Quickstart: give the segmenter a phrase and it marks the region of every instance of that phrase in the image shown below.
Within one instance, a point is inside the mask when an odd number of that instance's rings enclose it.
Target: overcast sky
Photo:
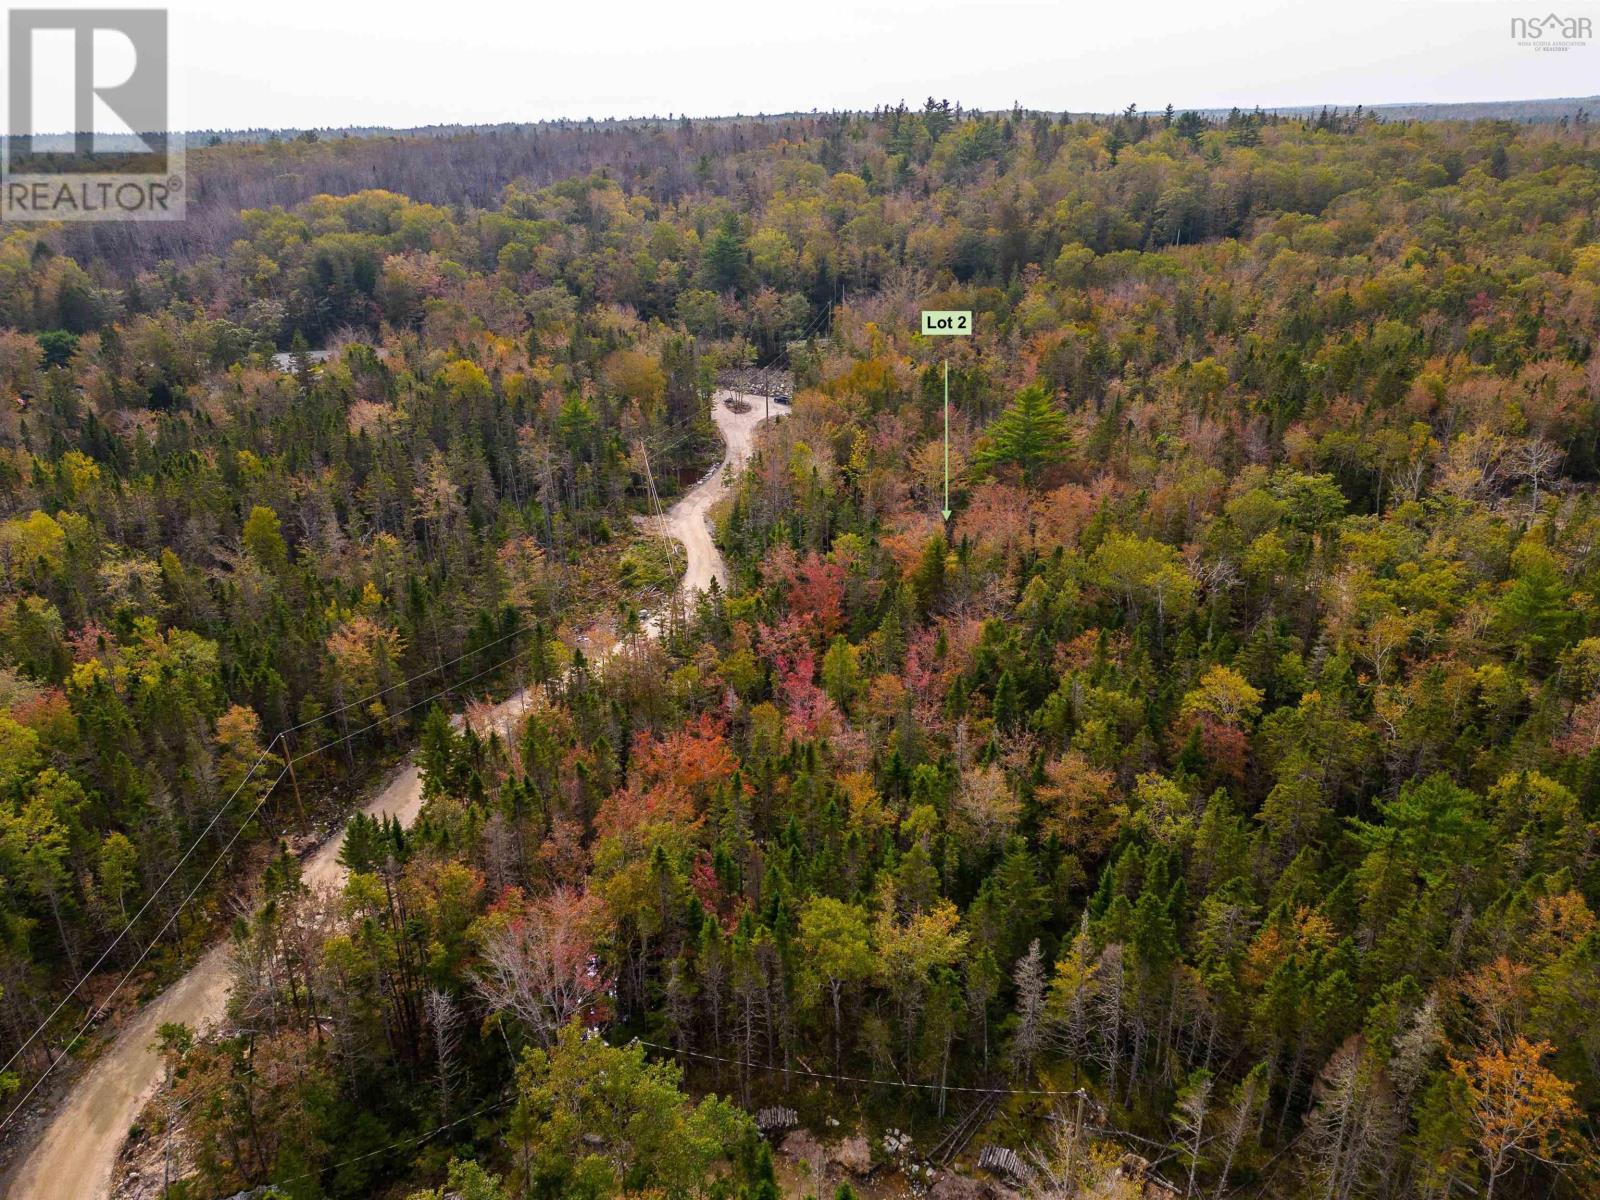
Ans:
[[[977,107],[1106,110],[1127,106],[1226,107],[1544,98],[1600,93],[1600,39],[1565,53],[1535,52],[1512,39],[1511,18],[1553,10],[1490,0],[1148,0],[1144,3],[1070,3],[1065,0],[811,0],[807,2],[458,0],[430,5],[391,0],[183,0],[171,6],[179,124],[192,128],[414,125],[680,113],[712,115],[917,103],[930,94]],[[1559,0],[1555,11],[1600,23],[1600,2],[1573,6]]]

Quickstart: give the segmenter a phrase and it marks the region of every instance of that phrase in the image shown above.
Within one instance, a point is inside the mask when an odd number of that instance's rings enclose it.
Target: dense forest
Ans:
[[[146,997],[217,936],[234,946],[229,1020],[213,1035],[163,1029],[168,1075],[139,1136],[182,1135],[185,1169],[169,1196],[418,1197],[800,1196],[808,1192],[1249,1197],[1585,1197],[1600,1188],[1600,352],[1600,140],[1588,125],[1379,121],[1369,114],[977,114],[936,101],[860,114],[225,144],[193,150],[189,222],[8,230],[0,244],[0,1046],[6,1110],[69,1049],[86,1014],[132,964]],[[710,406],[719,372],[786,367],[794,400],[714,518],[730,584],[672,605],[675,556],[635,520],[718,459]],[[414,745],[427,799],[415,826],[356,819],[339,895],[305,887],[294,847],[331,827],[384,767]],[[1022,1162],[1009,1182],[963,1180],[928,1155],[968,1114]],[[510,738],[449,722],[463,701],[529,686],[534,703]],[[794,1149],[858,1135],[872,1160],[844,1185]],[[919,309],[972,309],[975,337],[922,338]],[[792,1107],[803,1133],[762,1135],[757,1112]],[[946,369],[952,516],[944,520]]]

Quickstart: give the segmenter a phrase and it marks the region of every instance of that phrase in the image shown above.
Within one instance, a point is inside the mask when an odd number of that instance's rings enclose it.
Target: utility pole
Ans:
[[[656,516],[660,533],[665,534],[664,520],[656,487],[654,483],[647,446],[641,437],[637,444],[642,457],[647,483],[647,488],[653,511]]]
[[[284,737],[285,760],[302,825],[306,826],[307,820],[294,767],[295,757],[287,733]]]

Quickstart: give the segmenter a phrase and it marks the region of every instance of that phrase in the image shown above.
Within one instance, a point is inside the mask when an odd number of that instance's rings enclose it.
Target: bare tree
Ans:
[[[1015,1068],[1024,1073],[1031,1068],[1043,1041],[1043,1019],[1046,990],[1046,980],[1039,939],[1031,941],[1027,954],[1018,960],[1013,977],[1018,989],[1017,1010],[1017,1026],[1010,1050],[1010,1057]]]
[[[1406,462],[1398,471],[1392,490],[1402,492],[1408,500],[1414,501],[1419,498],[1431,466],[1428,458],[1421,454],[1417,454]]]
[[[438,989],[431,989],[425,994],[424,1005],[427,1023],[432,1035],[435,1061],[435,1080],[439,1096],[439,1117],[441,1122],[448,1122],[450,1115],[452,1098],[463,1071],[459,1058],[461,1034],[461,1017],[455,1003],[448,994]]]
[[[512,1012],[543,1045],[553,1045],[557,1033],[567,1022],[591,1009],[605,992],[607,983],[593,956],[592,928],[599,915],[599,899],[569,888],[561,888],[529,905],[526,911],[495,927],[485,938],[483,960],[476,977],[477,990],[494,1012]]]
[[[1105,1072],[1105,1087],[1108,1095],[1115,1096],[1120,1065],[1122,1032],[1125,1016],[1126,973],[1122,944],[1111,944],[1102,951],[1097,970],[1093,1001],[1093,1015],[1096,1026],[1096,1057]]]
[[[1226,1126],[1220,1136],[1223,1142],[1222,1163],[1214,1196],[1216,1200],[1222,1200],[1230,1171],[1246,1135],[1256,1123],[1267,1096],[1266,1082],[1268,1074],[1267,1063],[1258,1063],[1235,1088]]]
[[[1396,1133],[1393,1109],[1384,1075],[1359,1034],[1347,1039],[1324,1066],[1313,1089],[1315,1103],[1302,1136],[1323,1200],[1347,1200],[1374,1180],[1384,1150],[1393,1140]]]
[[[1174,1112],[1175,1142],[1183,1158],[1187,1159],[1188,1169],[1185,1198],[1195,1195],[1196,1178],[1205,1146],[1211,1139],[1205,1132],[1215,1083],[1207,1070],[1195,1071],[1179,1091]]]
[[[1086,1096],[1080,1092],[1073,1098],[1071,1112],[1059,1111],[1050,1119],[1050,1138],[1045,1145],[1031,1148],[1026,1156],[1027,1179],[1023,1191],[1036,1200],[1076,1200],[1081,1197],[1093,1197],[1097,1200],[1138,1200],[1146,1194],[1144,1182],[1123,1168],[1123,1153],[1112,1143],[1090,1137],[1084,1124]]]
[[[1431,995],[1409,1014],[1405,1024],[1393,1037],[1391,1054],[1386,1065],[1395,1120],[1401,1126],[1408,1120],[1413,1096],[1425,1077],[1431,1061],[1444,1045],[1437,999]],[[1387,1182],[1392,1178],[1399,1155],[1399,1141],[1395,1140],[1388,1148],[1379,1174]]]
[[[1513,459],[1515,469],[1530,482],[1531,490],[1530,517],[1538,513],[1541,484],[1557,471],[1564,456],[1561,448],[1540,435],[1522,441],[1516,448]]]

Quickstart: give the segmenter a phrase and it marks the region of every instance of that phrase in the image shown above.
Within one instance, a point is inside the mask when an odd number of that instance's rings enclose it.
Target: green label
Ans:
[[[972,311],[962,311],[922,310],[921,332],[924,336],[955,335],[970,335],[973,328]]]

